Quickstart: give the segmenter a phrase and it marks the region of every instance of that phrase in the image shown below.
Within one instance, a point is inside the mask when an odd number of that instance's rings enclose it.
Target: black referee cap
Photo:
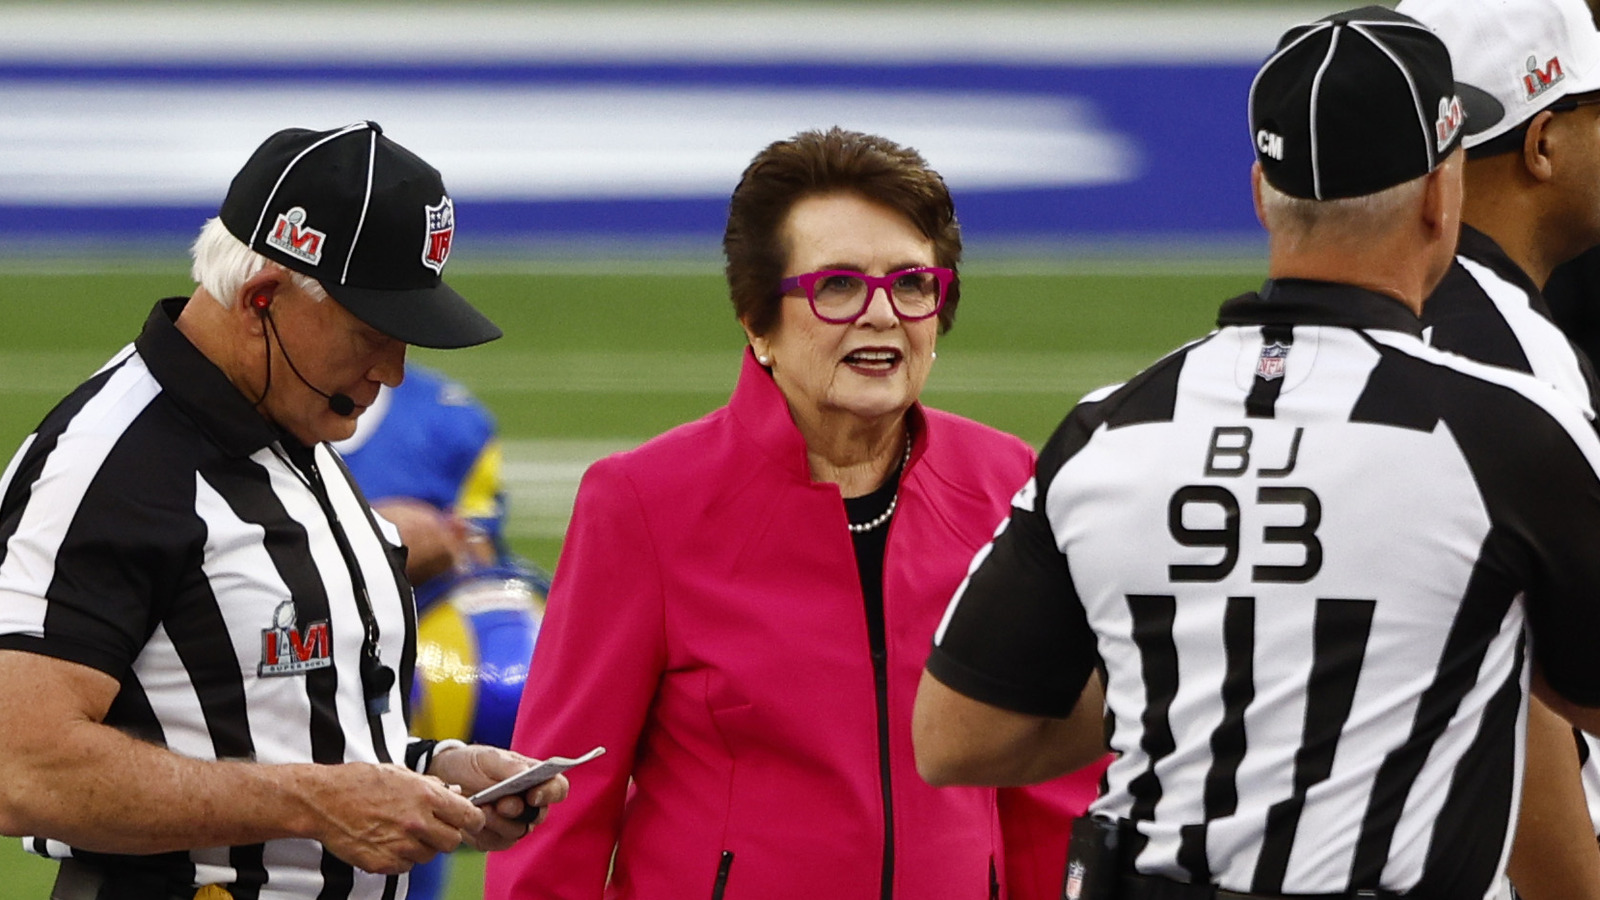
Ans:
[[[377,123],[367,121],[328,131],[285,129],[266,139],[234,178],[218,216],[228,231],[259,254],[316,279],[330,295],[364,323],[405,343],[434,348],[466,347],[499,338],[502,331],[441,280],[455,231],[454,206],[436,169],[384,135]]]
[[[1370,6],[1333,15],[1289,30],[1257,74],[1250,91],[1249,118],[1255,152],[1268,182],[1283,193],[1299,198],[1327,200],[1371,194],[1431,172],[1460,142],[1465,118],[1448,51],[1438,37],[1416,20],[1383,7]]]

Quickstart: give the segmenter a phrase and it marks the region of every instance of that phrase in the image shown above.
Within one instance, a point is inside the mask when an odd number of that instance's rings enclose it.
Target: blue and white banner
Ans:
[[[1260,236],[1249,202],[1245,98],[1255,69],[1287,26],[1330,12],[1327,4],[1216,7],[1034,6],[714,6],[334,5],[66,4],[9,6],[0,36],[0,242],[162,240],[189,237],[217,207],[232,175],[261,140],[282,126],[329,128],[366,118],[440,168],[455,199],[463,251],[475,243],[716,246],[729,194],[748,160],[768,143],[808,128],[836,125],[879,133],[919,149],[951,184],[969,243],[1057,246],[1110,243],[1253,246]]]

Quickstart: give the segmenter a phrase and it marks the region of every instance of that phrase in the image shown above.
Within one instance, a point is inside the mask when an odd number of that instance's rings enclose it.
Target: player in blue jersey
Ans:
[[[374,507],[401,528],[409,550],[408,575],[417,586],[464,562],[472,538],[487,538],[493,560],[506,556],[503,533],[505,506],[501,478],[502,450],[494,417],[465,387],[435,371],[411,363],[399,388],[385,388],[360,420],[354,436],[335,445]]]

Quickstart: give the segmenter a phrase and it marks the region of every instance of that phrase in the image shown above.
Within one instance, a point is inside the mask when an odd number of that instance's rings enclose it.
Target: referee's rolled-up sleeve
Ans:
[[[973,569],[954,597],[938,632],[926,667],[943,684],[972,699],[1020,713],[1064,718],[1070,714],[1090,673],[1099,663],[1095,641],[1071,577],[1067,560],[1057,548],[1044,510],[1043,492],[1034,491],[1032,481],[1015,500],[1011,515],[993,541],[976,555]]]
[[[0,648],[26,650],[86,665],[121,679],[165,612],[161,604],[178,590],[177,573],[193,572],[204,534],[193,515],[193,469],[173,453],[155,458],[120,445],[88,477],[44,476],[30,482],[25,500],[5,512],[11,533],[0,574]],[[69,434],[54,451],[70,459],[79,452]]]

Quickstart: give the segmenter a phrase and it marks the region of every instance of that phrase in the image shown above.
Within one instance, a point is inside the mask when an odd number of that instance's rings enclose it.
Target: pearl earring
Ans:
[[[935,351],[931,351],[930,354],[930,358],[936,360],[937,358],[937,352]]]
[[[761,365],[766,366],[770,365],[771,360],[769,356],[763,354],[757,356],[758,361]]]

